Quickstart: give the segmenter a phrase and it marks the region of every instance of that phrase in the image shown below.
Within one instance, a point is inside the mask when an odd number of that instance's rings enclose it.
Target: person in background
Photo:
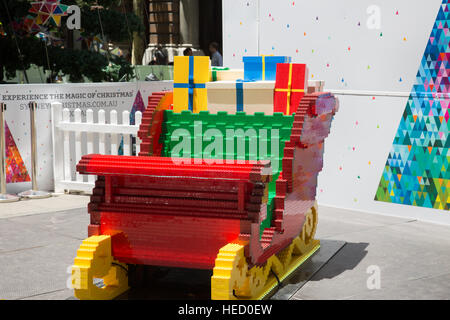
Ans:
[[[214,42],[212,42],[209,46],[209,50],[211,54],[211,66],[223,67],[223,60],[222,55],[218,52],[219,47],[218,43]]]
[[[157,49],[154,54],[156,65],[167,65],[168,61],[168,58],[161,45],[160,44],[157,48]]]
[[[193,52],[191,48],[187,48],[183,51],[183,55],[186,56],[193,56]]]

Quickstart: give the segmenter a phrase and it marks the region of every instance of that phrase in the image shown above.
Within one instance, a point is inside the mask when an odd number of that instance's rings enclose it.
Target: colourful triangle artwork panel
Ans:
[[[450,0],[443,0],[418,71],[416,81],[408,101],[390,152],[376,193],[375,200],[386,202],[430,208],[445,210],[449,210],[450,170],[449,166],[450,154],[449,150],[450,144],[448,137],[450,125],[449,118],[450,92],[450,33],[448,27],[450,23]]]
[[[138,90],[137,94],[130,112],[130,124],[133,125],[135,124],[135,115],[137,111],[139,111],[143,114],[146,108],[143,100],[142,95],[139,90]],[[119,155],[123,155],[123,137],[122,139],[119,146],[118,153]]]
[[[134,125],[135,123],[135,114],[138,110],[139,111],[143,114],[146,108],[146,107],[143,100],[142,95],[138,89],[138,91],[130,113],[130,124]]]
[[[9,183],[27,182],[31,181],[30,177],[17,147],[14,139],[8,126],[5,121],[5,133],[6,155],[6,182]]]

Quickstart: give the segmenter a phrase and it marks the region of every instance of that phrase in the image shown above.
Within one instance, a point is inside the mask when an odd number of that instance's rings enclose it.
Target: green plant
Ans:
[[[73,82],[81,82],[85,77],[95,82],[104,81],[118,81],[123,78],[130,80],[133,74],[131,64],[123,58],[112,56],[107,52],[102,54],[93,50],[75,50],[68,48],[66,36],[65,17],[59,28],[53,28],[65,41],[67,45],[59,46],[48,46],[46,42],[29,33],[13,31],[11,20],[18,22],[27,15],[32,1],[20,0],[0,0],[0,18],[7,36],[0,36],[0,71],[4,70],[7,78],[13,78],[18,70],[28,69],[32,63],[47,70],[51,67],[53,73],[61,73],[69,76],[69,80]],[[103,42],[123,42],[128,40],[131,32],[142,32],[143,28],[142,23],[134,13],[124,13],[124,3],[117,0],[62,0],[61,2],[67,5],[77,4],[81,9],[81,19],[82,33],[85,37],[104,36]],[[98,9],[91,7],[97,5],[103,7]],[[17,53],[20,48],[21,56]],[[2,80],[3,71],[0,80]]]

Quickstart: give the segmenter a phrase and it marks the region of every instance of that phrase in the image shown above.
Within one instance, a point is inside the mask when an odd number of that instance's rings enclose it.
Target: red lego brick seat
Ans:
[[[95,155],[83,156],[77,167],[78,172],[85,174],[94,174],[102,177],[97,181],[89,207],[92,228],[99,226],[98,234],[113,235],[113,256],[121,262],[141,264],[212,269],[218,248],[238,238],[245,220],[249,224],[259,222],[267,201],[267,185],[271,178],[269,161],[246,161],[242,163],[226,164],[209,164],[203,161],[193,165],[194,159],[183,159],[186,164],[180,163],[174,164],[173,159],[156,157],[119,157]]]

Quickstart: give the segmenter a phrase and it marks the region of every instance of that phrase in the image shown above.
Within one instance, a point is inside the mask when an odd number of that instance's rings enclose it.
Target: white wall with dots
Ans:
[[[242,57],[246,55],[290,55],[295,63],[308,63],[310,79],[325,80],[325,90],[334,92],[339,98],[341,107],[333,122],[330,135],[325,144],[324,168],[320,176],[317,191],[319,204],[323,205],[410,218],[446,224],[450,224],[450,214],[446,211],[378,202],[374,198],[391,147],[411,90],[436,17],[442,1],[374,0],[228,0],[223,2],[224,65],[235,68],[243,68]]]

